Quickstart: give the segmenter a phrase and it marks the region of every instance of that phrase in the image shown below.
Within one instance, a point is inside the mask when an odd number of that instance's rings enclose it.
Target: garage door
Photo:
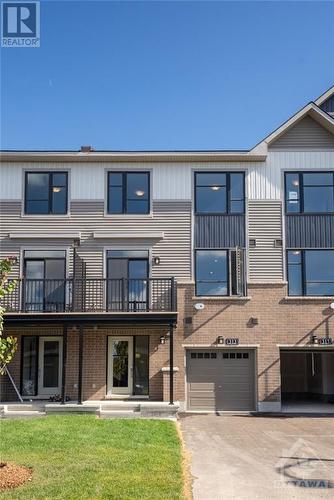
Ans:
[[[187,374],[188,410],[206,411],[223,410],[254,410],[255,400],[255,374],[254,353],[252,350],[230,349],[232,350],[192,350],[187,352]]]

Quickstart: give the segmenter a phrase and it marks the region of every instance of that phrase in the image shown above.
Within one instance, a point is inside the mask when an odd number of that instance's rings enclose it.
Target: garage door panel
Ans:
[[[188,409],[192,410],[211,411],[218,410],[236,410],[245,411],[254,409],[254,399],[255,393],[254,389],[255,373],[254,355],[253,351],[231,349],[212,352],[203,350],[191,351],[187,354]]]

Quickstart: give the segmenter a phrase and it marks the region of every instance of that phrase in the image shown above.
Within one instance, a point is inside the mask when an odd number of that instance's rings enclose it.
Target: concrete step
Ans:
[[[140,409],[140,403],[136,402],[127,402],[111,401],[109,402],[101,403],[100,407],[101,411],[139,411]]]
[[[101,419],[116,419],[121,418],[123,419],[128,418],[126,419],[136,418],[140,417],[140,412],[136,411],[128,410],[129,411],[123,410],[103,410],[97,413]]]
[[[67,404],[63,405],[55,403],[54,404],[50,403],[45,405],[45,410],[47,414],[53,414],[76,413],[97,413],[101,407],[98,405],[87,405]]]
[[[0,418],[4,419],[8,419],[33,418],[38,418],[43,417],[45,416],[45,412],[33,411],[4,411],[3,413],[2,411]]]
[[[5,409],[6,411],[15,412],[40,411],[44,411],[45,404],[28,403],[24,403],[18,404],[13,403],[5,405]]]

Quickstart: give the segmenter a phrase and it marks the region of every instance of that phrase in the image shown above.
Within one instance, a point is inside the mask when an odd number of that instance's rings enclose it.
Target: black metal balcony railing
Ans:
[[[159,311],[163,312],[176,311],[176,283],[174,278],[120,279],[19,279],[13,292],[4,297],[1,304],[7,312],[37,313],[42,312],[149,312]]]

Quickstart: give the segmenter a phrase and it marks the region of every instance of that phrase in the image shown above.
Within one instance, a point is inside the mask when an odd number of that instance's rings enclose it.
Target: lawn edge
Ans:
[[[191,473],[191,460],[192,456],[190,451],[186,447],[185,441],[182,432],[181,426],[178,420],[175,424],[179,441],[180,441],[181,453],[181,465],[183,481],[183,496],[185,500],[193,500],[193,484],[194,478]]]

